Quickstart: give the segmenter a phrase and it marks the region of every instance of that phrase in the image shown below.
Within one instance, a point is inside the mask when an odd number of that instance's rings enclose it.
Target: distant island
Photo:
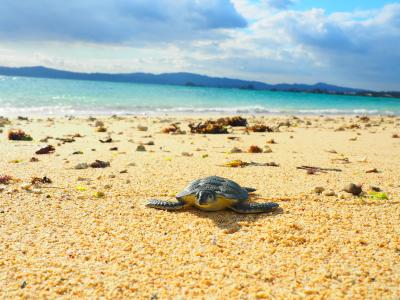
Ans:
[[[211,77],[204,75],[183,72],[155,74],[147,73],[121,73],[117,74],[101,73],[83,73],[66,71],[48,68],[41,66],[36,66],[32,67],[0,67],[0,75],[58,79],[83,80],[132,83],[155,84],[161,84],[187,86],[196,87],[196,86],[222,88],[233,88],[251,90],[264,90],[275,91],[298,92],[327,94],[342,95],[350,95],[374,97],[396,98],[400,98],[400,92],[392,91],[375,91],[344,87],[337,86],[324,83],[317,83],[312,85],[304,84],[271,84],[255,81],[250,81],[227,78]]]

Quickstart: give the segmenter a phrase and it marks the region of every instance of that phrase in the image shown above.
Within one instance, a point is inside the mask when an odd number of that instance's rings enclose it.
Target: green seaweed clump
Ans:
[[[387,194],[385,192],[381,192],[371,191],[368,193],[371,199],[382,200],[387,200],[388,198]]]

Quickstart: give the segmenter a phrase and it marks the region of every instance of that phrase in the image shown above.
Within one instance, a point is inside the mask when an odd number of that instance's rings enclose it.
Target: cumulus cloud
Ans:
[[[384,7],[380,10],[361,13],[338,13],[326,16],[323,10],[313,10],[306,13],[290,13],[282,16],[282,20],[288,33],[295,44],[301,44],[311,51],[316,54],[318,60],[329,66],[338,74],[351,75],[365,81],[386,82],[389,78],[393,83],[394,88],[396,83],[399,90],[400,84],[400,69],[393,66],[400,66],[400,4],[391,4]]]
[[[236,10],[232,3],[228,0],[180,0],[176,1],[160,0],[99,0],[72,0],[60,2],[51,0],[30,0],[24,1],[2,0],[0,14],[0,40],[12,40],[25,39],[51,41],[81,41],[95,43],[137,43],[191,40],[218,37],[216,31],[223,29],[241,28],[247,25],[246,21]]]
[[[400,4],[389,4],[380,9],[329,14],[323,9],[313,9],[305,11],[256,9],[260,6],[247,1],[235,0],[236,5],[241,13],[248,17],[255,16],[245,34],[240,33],[235,37],[236,41],[223,41],[224,44],[230,43],[230,48],[236,51],[240,48],[247,51],[246,57],[259,63],[253,67],[251,63],[246,63],[249,75],[253,69],[255,75],[260,76],[266,75],[271,66],[281,65],[280,70],[276,70],[276,74],[287,72],[286,76],[292,81],[302,81],[301,69],[306,79],[314,78],[313,82],[323,80],[343,85],[348,84],[365,88],[400,89],[400,69],[396,67],[400,65]],[[269,72],[271,76],[267,75],[264,80],[274,82],[276,78]],[[265,73],[256,71],[265,69]]]

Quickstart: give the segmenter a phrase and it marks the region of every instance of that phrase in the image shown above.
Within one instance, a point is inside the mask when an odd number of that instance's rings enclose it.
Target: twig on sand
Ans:
[[[39,188],[44,189],[67,189],[64,187],[50,186],[42,186]]]
[[[327,171],[341,172],[342,171],[341,169],[331,168],[323,168],[311,166],[301,166],[296,168],[299,169],[305,170],[310,174],[317,173],[315,172],[327,173]]]

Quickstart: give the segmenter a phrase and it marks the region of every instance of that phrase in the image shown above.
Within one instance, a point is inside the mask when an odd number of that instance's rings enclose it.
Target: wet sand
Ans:
[[[230,128],[231,133],[213,135],[191,134],[187,124],[202,119],[193,117],[99,117],[108,132],[97,132],[94,119],[58,117],[54,119],[36,118],[25,120],[10,119],[11,123],[0,127],[0,176],[9,175],[15,180],[0,186],[0,298],[69,298],[202,299],[296,299],[300,298],[397,299],[400,293],[400,138],[392,137],[400,133],[400,117],[372,117],[368,120],[354,117],[246,117],[250,124],[258,122],[274,127],[281,122],[279,132],[247,133],[242,126]],[[227,177],[242,185],[257,188],[257,195],[280,204],[281,210],[273,214],[238,214],[232,211],[204,212],[191,208],[175,212],[168,212],[144,207],[148,198],[170,199],[193,179],[211,175]],[[21,128],[33,137],[33,141],[9,141],[6,134],[10,128]],[[251,166],[232,168],[220,165],[238,159],[246,162],[267,163],[274,162],[280,166]],[[245,151],[252,145],[271,147],[271,153],[228,153],[234,146]],[[175,122],[187,133],[177,135],[161,133],[162,127]],[[357,197],[341,190],[349,183],[362,184],[363,194]],[[96,159],[110,163],[110,167],[75,169],[78,164],[93,163]],[[339,170],[309,174],[299,166],[311,166]],[[55,153],[35,156],[35,151],[45,145],[54,145]],[[31,177],[49,177],[53,183],[30,185]],[[370,186],[379,187],[388,199],[372,198]],[[144,145],[146,151],[136,151],[138,145],[153,141],[155,145]],[[61,140],[78,134],[82,136],[65,143]],[[114,140],[110,143],[100,143],[109,136]],[[315,192],[316,186],[325,189],[320,194]],[[138,125],[148,127],[146,132],[139,130]],[[273,138],[276,144],[267,144]],[[40,160],[31,162],[32,156]],[[366,173],[375,168],[378,172]]]

